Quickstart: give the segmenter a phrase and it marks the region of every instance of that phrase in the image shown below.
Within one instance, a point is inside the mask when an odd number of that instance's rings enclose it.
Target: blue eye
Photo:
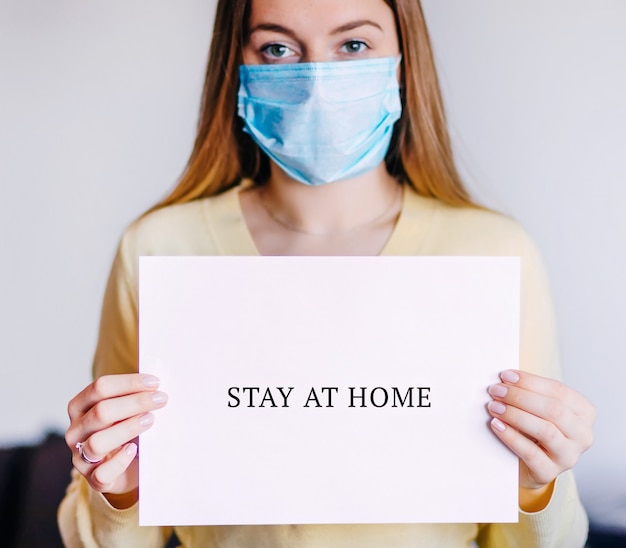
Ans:
[[[369,48],[366,43],[362,41],[356,40],[351,40],[342,45],[342,50],[347,53],[354,54],[361,53]]]

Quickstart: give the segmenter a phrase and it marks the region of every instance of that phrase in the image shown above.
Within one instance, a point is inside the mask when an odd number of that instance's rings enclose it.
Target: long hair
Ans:
[[[211,48],[202,97],[200,116],[195,143],[186,167],[177,185],[171,193],[153,209],[186,202],[219,194],[235,185],[243,178],[250,178],[261,184],[269,177],[269,159],[243,130],[243,123],[237,115],[237,97],[239,85],[239,68],[243,58],[242,50],[248,38],[248,25],[251,0],[219,0],[216,12]],[[403,114],[396,124],[392,141],[386,160],[388,172],[401,181],[411,185],[419,194],[436,198],[447,204],[455,206],[474,206],[455,166],[428,30],[419,0],[384,0],[394,12],[403,57],[402,70],[402,92]]]

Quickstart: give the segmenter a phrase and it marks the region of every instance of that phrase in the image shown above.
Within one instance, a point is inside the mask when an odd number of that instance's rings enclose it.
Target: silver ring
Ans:
[[[83,461],[91,465],[99,464],[103,459],[99,459],[95,460],[91,459],[87,456],[86,455],[83,448],[83,442],[77,442],[75,446],[78,451],[80,456]]]

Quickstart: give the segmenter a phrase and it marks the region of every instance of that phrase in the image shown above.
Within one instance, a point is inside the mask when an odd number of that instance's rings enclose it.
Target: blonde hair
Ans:
[[[247,39],[251,0],[219,0],[216,13],[212,42],[202,97],[200,117],[194,146],[186,167],[177,185],[168,197],[156,205],[154,209],[219,194],[239,183],[242,178],[251,178],[257,183],[263,183],[269,177],[269,160],[248,135],[243,132],[243,124],[237,114],[237,95],[239,84],[239,67],[242,62],[242,51]],[[392,142],[386,160],[388,171],[400,180],[409,184],[422,195],[436,198],[447,204],[455,206],[474,206],[455,166],[428,30],[419,0],[385,0],[394,13],[403,56],[402,85],[403,115],[396,125]]]

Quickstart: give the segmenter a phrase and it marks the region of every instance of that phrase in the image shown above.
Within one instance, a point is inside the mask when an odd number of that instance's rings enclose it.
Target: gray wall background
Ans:
[[[0,444],[36,441],[46,429],[66,429],[66,402],[88,382],[103,288],[116,242],[126,224],[165,194],[181,172],[192,144],[214,9],[213,0],[91,0],[0,0],[0,234],[2,267],[0,271]],[[565,381],[588,395],[598,408],[596,443],[577,466],[580,489],[593,514],[605,521],[618,520],[614,503],[626,490],[626,399],[623,395],[626,382],[625,318],[626,224],[622,211],[626,198],[626,3],[619,0],[512,0],[424,0],[447,103],[450,123],[459,163],[470,186],[482,201],[519,219],[539,244],[551,276],[560,324]]]

